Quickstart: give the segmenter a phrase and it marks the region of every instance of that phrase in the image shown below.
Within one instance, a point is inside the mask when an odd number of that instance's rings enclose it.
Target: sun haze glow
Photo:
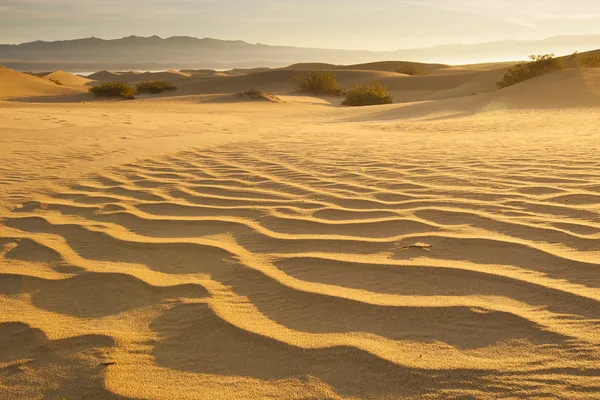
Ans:
[[[510,39],[537,39],[560,35],[595,34],[600,23],[600,2],[593,0],[542,0],[532,1],[510,0],[459,0],[450,2],[445,0],[331,0],[327,1],[305,0],[174,0],[170,1],[148,0],[142,3],[134,0],[5,0],[0,3],[0,43],[18,43],[37,40],[59,40],[93,36],[105,38],[115,38],[131,35],[188,36],[209,37],[284,45],[329,48],[383,50],[421,47],[452,43],[468,43]]]

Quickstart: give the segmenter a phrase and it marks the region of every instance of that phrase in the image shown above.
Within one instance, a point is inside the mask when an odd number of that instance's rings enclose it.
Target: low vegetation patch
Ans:
[[[300,76],[294,76],[293,78],[297,85],[300,92],[308,93],[316,95],[330,95],[339,96],[341,93],[341,89],[337,83],[335,75],[331,73],[318,71],[312,71]]]
[[[130,99],[135,99],[135,89],[130,86],[126,83],[122,82],[108,82],[95,86],[91,87],[88,91],[97,97],[115,98]]]
[[[147,81],[139,83],[136,88],[137,93],[141,93],[156,94],[161,93],[165,91],[172,91],[177,89],[177,87],[171,83],[167,81],[161,80],[155,80],[153,81]]]
[[[386,88],[378,82],[367,85],[358,85],[353,89],[347,90],[342,94],[346,97],[342,102],[343,105],[354,106],[363,106],[374,105],[389,104],[393,103],[393,99],[389,94]]]
[[[55,79],[49,78],[49,81],[57,85],[63,85],[60,81]]]
[[[277,102],[282,102],[280,98],[272,94],[273,93],[264,92],[254,89],[247,90],[237,93],[238,97],[247,99],[260,101]]]
[[[397,73],[400,73],[413,76],[417,76],[426,75],[426,73],[422,70],[415,66],[410,66],[408,67],[407,67],[396,70]]]
[[[544,55],[532,55],[529,62],[522,62],[509,69],[505,74],[501,81],[497,83],[498,87],[503,88],[508,87],[527,80],[555,71],[565,69],[565,64],[563,60],[555,57],[554,54],[548,54]]]
[[[579,59],[579,66],[583,68],[600,68],[600,56],[596,56],[591,55],[587,56],[580,56]]]

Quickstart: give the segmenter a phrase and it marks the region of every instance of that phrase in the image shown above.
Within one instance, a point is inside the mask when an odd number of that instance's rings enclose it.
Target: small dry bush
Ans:
[[[300,92],[308,93],[316,95],[330,95],[339,96],[341,93],[341,89],[337,83],[335,75],[329,72],[313,71],[300,76],[295,76],[293,77]]]
[[[426,73],[422,70],[415,66],[410,66],[396,70],[397,73],[400,73],[413,76],[417,76],[426,75]]]
[[[118,82],[111,82],[103,83],[99,85],[91,87],[88,91],[97,97],[117,98],[128,99],[135,99],[135,89],[130,86],[126,83],[117,81]]]
[[[503,77],[502,80],[497,83],[498,87],[503,88],[508,87],[539,76],[555,71],[565,69],[565,62],[561,59],[555,58],[554,54],[547,54],[545,55],[532,55],[529,62],[523,62],[516,65],[508,70]]]
[[[249,89],[251,90],[247,90],[240,92],[236,95],[242,98],[246,98],[252,100],[256,100],[272,102],[281,102],[281,99],[271,93],[267,92],[262,92],[258,90],[254,89]]]
[[[139,83],[136,87],[137,93],[141,93],[156,94],[161,93],[165,91],[173,91],[177,89],[177,87],[171,83],[167,81],[161,80],[155,80],[153,81],[147,81]]]
[[[389,104],[393,103],[393,99],[389,94],[386,88],[378,82],[366,85],[358,85],[354,89],[346,90],[343,94],[345,98],[342,102],[343,105],[354,106],[363,106],[374,105]]]
[[[49,78],[49,81],[57,85],[64,85],[58,80]]]
[[[258,98],[263,96],[263,92],[260,91],[255,89],[250,89],[248,90],[242,91],[237,94],[240,98],[241,97]]]

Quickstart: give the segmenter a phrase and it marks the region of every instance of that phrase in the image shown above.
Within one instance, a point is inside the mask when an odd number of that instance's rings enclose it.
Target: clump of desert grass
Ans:
[[[158,94],[167,91],[173,91],[177,89],[175,85],[167,81],[163,80],[155,80],[151,81],[147,81],[137,84],[136,89],[137,93]]]
[[[552,54],[547,54],[545,55],[531,55],[529,62],[522,62],[509,69],[497,84],[499,88],[505,88],[545,74],[556,71],[565,69],[566,68],[564,60],[556,57]]]
[[[315,71],[311,71],[299,76],[294,76],[293,78],[296,83],[299,92],[307,93],[315,95],[324,95],[339,96],[342,92],[337,82],[334,74],[329,72]]]
[[[366,85],[359,85],[352,89],[346,90],[343,94],[345,98],[342,102],[343,105],[352,106],[363,106],[376,105],[389,104],[393,103],[393,99],[389,94],[386,87],[382,85],[378,82]]]
[[[93,86],[88,90],[96,97],[113,98],[130,99],[134,99],[136,90],[125,82],[116,81],[114,82],[108,82]]]
[[[48,80],[53,83],[60,86],[64,85],[59,81],[60,80],[50,78]]]

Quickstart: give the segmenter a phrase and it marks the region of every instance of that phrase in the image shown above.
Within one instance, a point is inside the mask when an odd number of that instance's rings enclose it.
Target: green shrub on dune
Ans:
[[[367,85],[357,85],[354,89],[346,90],[344,93],[345,98],[342,102],[343,105],[354,106],[361,106],[374,105],[389,104],[393,103],[393,99],[389,94],[386,88],[378,82]]]
[[[108,82],[102,84],[91,87],[88,91],[97,97],[115,98],[130,99],[135,99],[135,89],[130,86],[126,83],[122,82]]]
[[[155,94],[161,93],[164,91],[172,91],[177,89],[177,87],[171,83],[167,81],[161,80],[155,80],[153,81],[147,81],[139,83],[136,88],[138,93],[142,93]]]
[[[509,69],[498,83],[498,87],[503,88],[555,71],[565,69],[565,64],[563,60],[555,57],[554,54],[548,54],[544,55],[532,55],[529,62],[522,62]]]
[[[338,85],[334,74],[326,72],[316,71],[312,71],[300,76],[294,76],[293,78],[297,85],[300,92],[308,93],[316,95],[331,95],[338,96],[341,94],[341,90]]]

